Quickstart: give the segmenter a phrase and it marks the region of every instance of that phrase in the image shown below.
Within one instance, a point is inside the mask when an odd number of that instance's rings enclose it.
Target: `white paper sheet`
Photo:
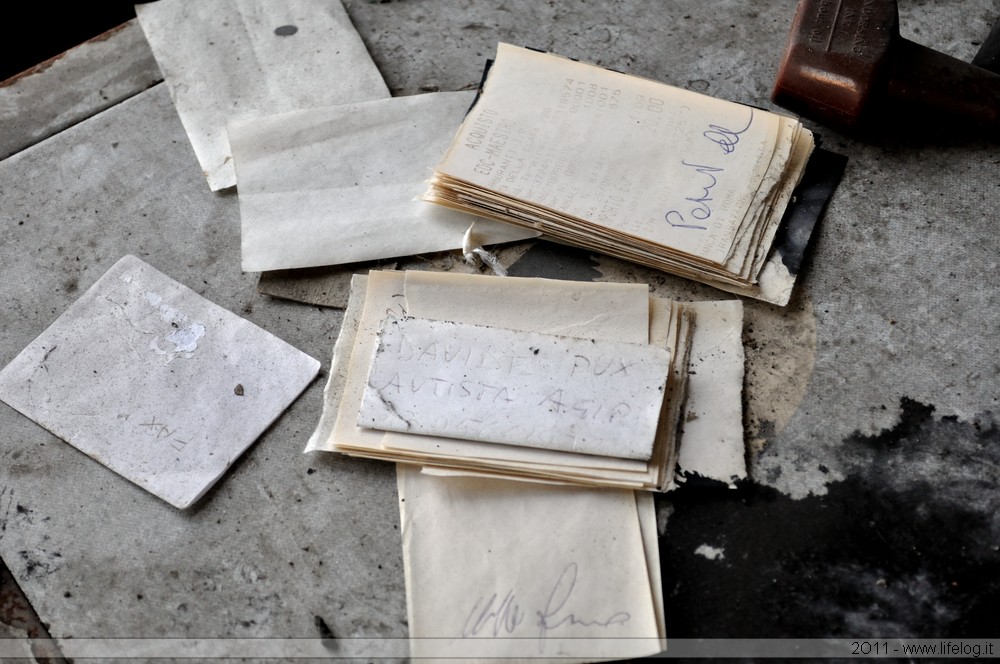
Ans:
[[[293,112],[233,122],[229,130],[239,184],[243,271],[286,269],[357,262],[461,248],[465,231],[475,222],[476,243],[487,245],[534,237],[539,234],[419,201],[432,167],[447,145],[473,99],[473,91],[433,93]]]
[[[136,6],[137,17],[163,74],[180,117],[212,191],[235,186],[236,176],[226,131],[227,122],[241,118],[389,97],[388,89],[339,0],[285,0],[277,3],[264,0],[161,0]]]
[[[94,459],[182,510],[196,502],[307,386],[320,369],[318,362],[253,324],[212,303],[131,255],[121,259],[0,373],[0,399]]]
[[[407,317],[384,320],[369,370],[357,425],[368,428],[642,460],[651,456],[672,356],[666,349],[645,344],[558,336],[464,323]]]

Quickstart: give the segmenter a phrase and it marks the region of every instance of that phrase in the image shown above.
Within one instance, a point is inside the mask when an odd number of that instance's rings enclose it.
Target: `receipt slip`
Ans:
[[[500,43],[479,96],[436,167],[423,200],[541,232],[546,236],[777,304],[787,304],[795,278],[772,247],[785,210],[815,148],[812,134],[794,119],[558,56]]]
[[[685,413],[689,361],[699,304],[683,304],[649,296],[647,285],[579,282],[423,272],[373,272],[367,277],[355,277],[351,298],[335,348],[323,415],[305,451],[321,450],[420,465],[428,473],[504,477],[523,480],[665,491],[673,487],[681,419]],[[423,433],[377,429],[366,425],[361,412],[379,342],[378,332],[391,320],[403,321],[408,317],[573,338],[596,344],[609,340],[668,351],[670,359],[648,459],[610,455],[608,447],[579,451],[568,445],[553,449],[527,445],[524,441],[490,442],[468,438],[467,431]],[[737,401],[726,413],[740,413],[741,383],[717,392]],[[699,416],[710,417],[721,410],[720,404],[711,395],[699,405]],[[742,440],[742,422],[727,416],[731,432]],[[742,357],[728,354],[718,358],[742,364]],[[434,409],[423,413],[421,419],[433,422]],[[742,326],[742,312],[730,320]],[[720,373],[738,379],[742,372]]]

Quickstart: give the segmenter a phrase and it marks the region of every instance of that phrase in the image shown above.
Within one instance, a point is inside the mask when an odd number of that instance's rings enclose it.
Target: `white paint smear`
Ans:
[[[715,560],[724,559],[724,549],[713,547],[707,544],[702,544],[695,550],[695,554],[703,556],[710,560]]]

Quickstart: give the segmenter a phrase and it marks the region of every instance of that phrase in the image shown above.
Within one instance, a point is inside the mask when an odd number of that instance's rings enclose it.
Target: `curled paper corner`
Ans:
[[[474,221],[466,231],[463,237],[462,249],[465,262],[471,265],[476,265],[477,261],[477,256],[485,264],[490,267],[497,276],[504,277],[509,276],[506,270],[500,263],[496,256],[487,251],[477,242],[474,233],[476,223]]]

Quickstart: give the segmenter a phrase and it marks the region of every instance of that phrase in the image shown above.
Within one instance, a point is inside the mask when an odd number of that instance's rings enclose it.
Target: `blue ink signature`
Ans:
[[[704,221],[710,218],[712,214],[712,210],[709,204],[713,200],[710,195],[711,190],[717,185],[719,179],[713,174],[724,172],[723,168],[694,164],[682,160],[682,164],[709,178],[710,182],[703,186],[703,190],[700,196],[693,196],[684,198],[693,204],[688,214],[696,220]],[[689,223],[681,212],[677,210],[670,210],[665,215],[665,219],[673,228],[680,228],[706,230],[707,226]]]
[[[702,133],[704,137],[720,146],[724,153],[728,155],[734,151],[740,140],[741,135],[749,129],[753,121],[754,116],[752,107],[750,110],[750,117],[745,127],[736,131],[724,128],[713,124],[709,126],[709,130]]]

